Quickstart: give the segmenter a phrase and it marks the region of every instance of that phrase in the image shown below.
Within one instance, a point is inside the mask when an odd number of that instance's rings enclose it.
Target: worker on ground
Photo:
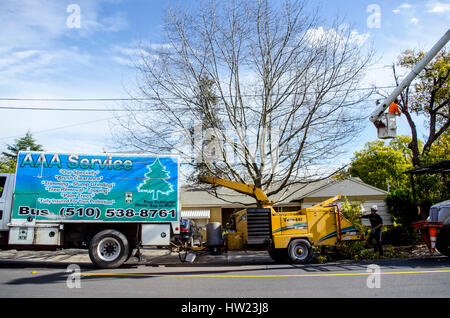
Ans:
[[[369,238],[369,242],[373,245],[374,249],[374,253],[378,251],[380,256],[383,256],[382,242],[381,238],[382,234],[382,230],[383,222],[381,217],[377,213],[377,207],[378,206],[374,205],[371,207],[371,211],[370,215],[360,216],[360,218],[368,218],[370,222],[371,226],[371,232]],[[373,240],[375,240],[375,244],[373,244]]]
[[[222,232],[222,237],[224,241],[224,245],[228,248],[229,243],[228,240],[228,233],[234,232],[234,230],[232,228],[232,224],[228,222],[227,221],[225,228]]]
[[[231,226],[229,222],[227,222],[224,229],[223,229],[222,233],[222,237],[224,238],[226,237],[226,233],[227,234],[230,232]]]
[[[396,98],[394,102],[390,104],[388,111],[388,113],[391,113],[396,115],[399,116],[401,115],[401,111],[398,104],[400,102]]]

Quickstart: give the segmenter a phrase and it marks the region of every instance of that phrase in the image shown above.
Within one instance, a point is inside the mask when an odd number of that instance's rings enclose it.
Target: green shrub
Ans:
[[[418,214],[416,206],[413,201],[410,191],[403,189],[397,189],[388,194],[386,198],[386,203],[388,208],[388,212],[392,215],[395,223],[401,226],[410,227],[413,222],[420,220],[420,216]]]
[[[416,230],[405,226],[400,225],[398,226],[394,226],[386,230],[383,234],[383,239],[382,237],[383,244],[390,244],[394,246],[403,246],[416,244],[419,239],[419,236]]]
[[[327,261],[327,256],[323,255],[319,255],[318,257],[317,255],[317,262],[320,264],[326,263]]]
[[[359,255],[359,260],[371,260],[379,258],[379,255],[373,251],[373,248],[367,248],[363,250],[362,250]]]
[[[366,245],[365,242],[361,241],[350,241],[346,242],[343,242],[339,243],[336,247],[336,256],[341,259],[352,259],[357,260],[361,259],[360,256],[362,252],[362,251],[366,249]]]
[[[419,239],[417,231],[412,228],[411,224],[416,221],[421,220],[416,207],[413,201],[412,196],[409,190],[401,189],[397,189],[388,194],[386,198],[386,203],[388,208],[388,212],[392,215],[394,221],[393,224],[395,225],[383,233],[383,242],[397,246],[401,246],[415,244]]]
[[[355,202],[351,203],[348,201],[347,197],[344,197],[345,202],[341,204],[341,206],[340,210],[344,217],[351,222],[360,233],[365,234],[366,234],[368,228],[364,226],[361,221],[360,217],[362,209],[362,202],[358,203]]]
[[[373,259],[372,256],[368,250],[368,246],[366,241],[346,241],[338,243],[336,247],[336,256],[341,259],[351,259],[356,260],[369,259]],[[362,202],[356,202],[350,203],[346,197],[344,202],[341,206],[341,211],[344,217],[352,223],[358,231],[366,237],[368,237],[368,227],[364,226],[361,221],[360,217],[362,210]]]

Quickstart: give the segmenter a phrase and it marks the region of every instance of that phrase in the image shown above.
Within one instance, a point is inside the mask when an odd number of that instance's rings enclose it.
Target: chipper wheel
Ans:
[[[304,239],[296,239],[291,241],[288,247],[288,256],[291,263],[298,264],[303,264],[308,262],[311,258],[313,253],[312,254],[312,249],[311,245],[308,240]]]

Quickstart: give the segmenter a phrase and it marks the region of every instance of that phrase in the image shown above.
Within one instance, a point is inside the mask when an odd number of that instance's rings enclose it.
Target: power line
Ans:
[[[45,101],[50,102],[48,101],[70,102],[86,102],[107,101],[122,101],[143,100],[150,100],[157,99],[152,97],[144,98],[16,98],[2,97],[1,96],[0,101]]]
[[[153,97],[129,98],[28,98],[6,97],[0,97],[0,101],[32,101],[55,102],[93,102],[116,101],[138,101],[155,100],[159,100],[159,98]],[[352,90],[358,91],[363,90],[371,90],[382,89],[395,88],[398,86],[385,86],[381,87],[372,87],[356,88]],[[260,94],[243,94],[240,96],[247,97],[256,97],[263,96]],[[172,100],[180,100],[183,98],[177,97],[167,97],[163,99]],[[345,91],[348,90],[331,90],[330,93]],[[234,97],[232,96],[224,96],[227,97]],[[6,108],[5,106],[1,108]]]
[[[59,108],[37,107],[26,107],[6,106],[0,106],[0,109],[19,110],[27,110],[48,111],[84,111],[91,112],[118,111],[116,112],[125,111],[145,111],[141,109],[140,110],[132,109],[117,109],[95,108]]]
[[[110,118],[105,118],[101,119],[88,121],[84,122],[77,123],[64,126],[57,127],[44,130],[37,131],[33,132],[33,135],[38,134],[45,133],[53,131],[58,130],[69,128],[83,125],[95,123],[108,120],[115,119],[115,117],[108,117]],[[5,137],[0,138],[0,140],[4,140],[14,138],[22,137],[22,135],[17,135],[13,136]]]
[[[43,111],[63,111],[86,112],[110,112],[147,111],[146,109],[129,109],[122,108],[124,109],[88,108],[69,108],[67,107],[63,108],[41,107],[8,106],[0,106],[0,109],[11,110],[20,110]],[[19,98],[0,98],[0,101],[40,101],[55,102],[59,101],[66,102],[74,102],[97,101],[123,101],[127,100],[129,101],[134,100],[138,101],[139,100],[159,100],[156,98],[152,98],[110,98],[88,99],[60,98],[62,99],[47,99],[37,98],[33,99]],[[383,86],[385,87],[371,88],[359,88],[354,90],[369,90],[381,89],[394,88],[397,86]],[[262,95],[256,94],[252,95],[241,95],[247,97],[256,97]],[[172,97],[174,98],[165,98],[171,100],[182,100],[182,98]],[[332,92],[338,92],[337,90]]]
[[[95,108],[61,108],[39,107],[34,107],[4,106],[0,106],[0,109],[11,110],[18,110],[41,111],[63,111],[86,112],[146,112],[149,110],[147,109],[117,109]],[[367,99],[363,101],[374,101],[378,99],[376,99]]]
[[[146,112],[149,110],[147,109],[125,109],[127,108],[122,109],[118,109],[96,108],[62,108],[40,107],[32,107],[12,106],[0,106],[0,109],[11,110],[18,110],[41,111],[63,111],[86,112]],[[366,99],[363,101],[374,101],[378,99],[376,99]],[[350,101],[348,102],[352,102],[354,101]]]

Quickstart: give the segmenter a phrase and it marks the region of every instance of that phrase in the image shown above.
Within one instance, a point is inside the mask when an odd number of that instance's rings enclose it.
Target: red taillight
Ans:
[[[181,228],[181,232],[188,232],[188,229],[185,228]]]

